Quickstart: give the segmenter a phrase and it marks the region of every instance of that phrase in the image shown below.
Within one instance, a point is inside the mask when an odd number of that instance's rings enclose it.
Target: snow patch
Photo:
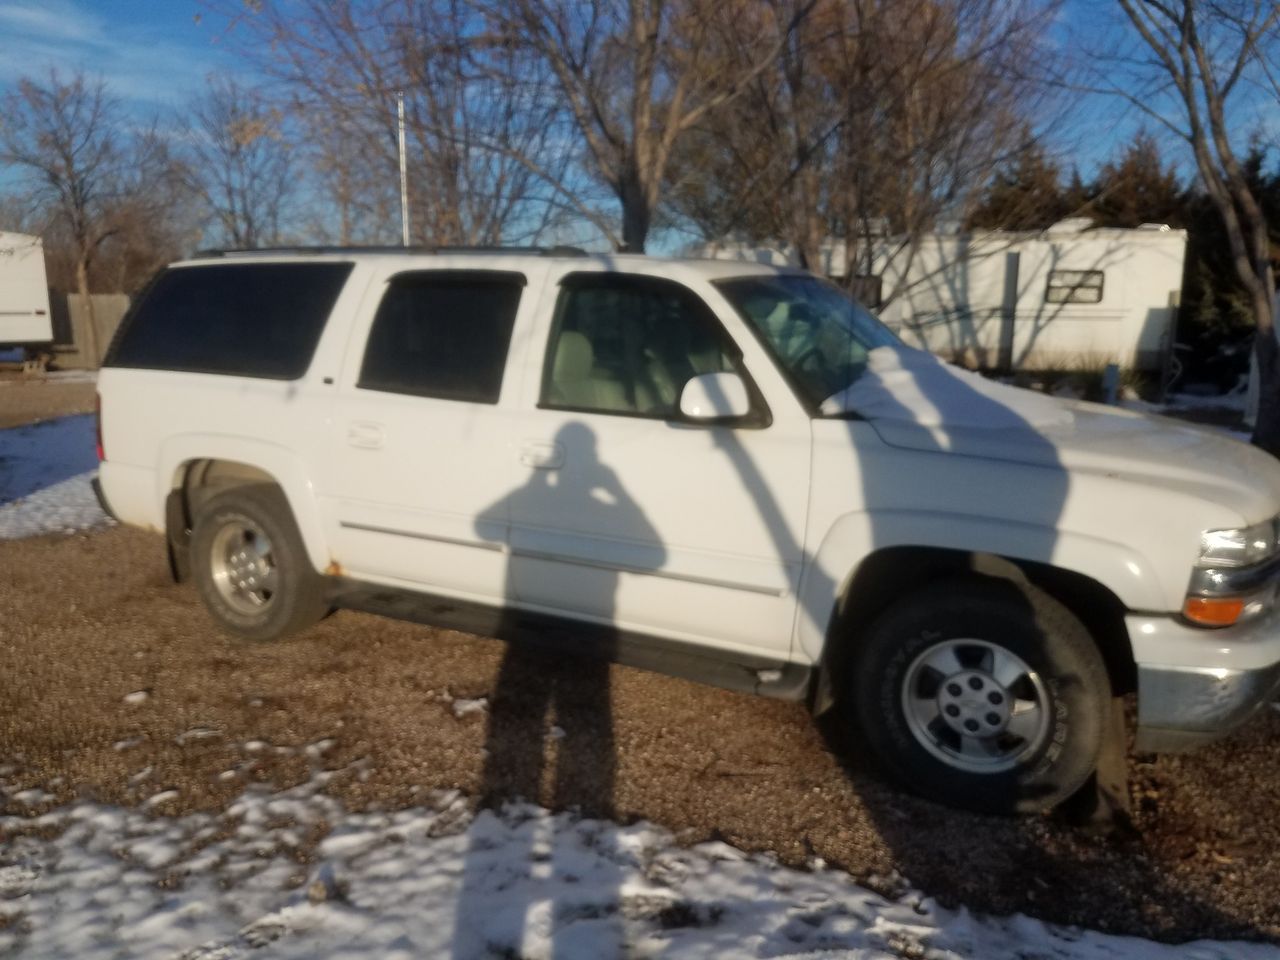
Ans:
[[[0,917],[0,953],[7,956],[100,958],[138,956],[215,960],[319,958],[447,957],[455,960],[499,956],[544,957],[673,956],[733,960],[827,956],[875,960],[915,956],[939,960],[1052,957],[1058,960],[1275,959],[1273,946],[1203,942],[1176,947],[1050,925],[1021,916],[998,920],[943,908],[915,892],[891,901],[860,887],[838,870],[786,870],[768,856],[746,854],[721,842],[681,848],[667,831],[645,822],[621,826],[519,803],[473,816],[457,791],[431,793],[422,807],[354,815],[322,790],[334,773],[318,772],[308,783],[279,793],[252,786],[223,813],[168,818],[80,801],[37,817],[0,816]],[[318,830],[323,837],[307,857],[303,838]],[[168,791],[151,797],[152,806],[173,795]]]
[[[97,466],[93,415],[76,415],[0,431],[0,539],[13,539],[52,533],[68,533],[108,525],[113,522],[101,510],[90,484]]]
[[[451,708],[455,717],[460,719],[471,714],[486,712],[488,706],[488,698],[481,697],[472,699],[461,698],[453,700]]]
[[[305,754],[313,760],[318,760],[326,752],[336,745],[337,741],[331,738],[325,738],[308,745],[304,749]]]

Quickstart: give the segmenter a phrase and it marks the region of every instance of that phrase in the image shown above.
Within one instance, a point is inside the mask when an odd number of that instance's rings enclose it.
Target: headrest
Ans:
[[[592,344],[582,333],[575,331],[562,331],[558,341],[552,376],[554,381],[560,383],[587,380],[590,376],[594,360]]]

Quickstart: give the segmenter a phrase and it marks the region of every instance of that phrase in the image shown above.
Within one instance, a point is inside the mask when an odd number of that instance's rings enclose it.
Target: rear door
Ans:
[[[513,336],[531,307],[528,270],[433,269],[394,273],[373,285],[362,319],[355,326],[344,366],[334,421],[325,500],[330,504],[330,527],[336,562],[348,573],[364,579],[393,582],[450,595],[491,600],[505,595],[507,519],[496,507],[516,472],[509,401],[516,388],[507,372]]]

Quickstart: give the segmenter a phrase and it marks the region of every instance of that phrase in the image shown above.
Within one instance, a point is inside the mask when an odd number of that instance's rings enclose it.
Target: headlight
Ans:
[[[1273,519],[1241,529],[1212,530],[1201,533],[1199,567],[1247,567],[1264,561],[1275,555],[1280,544],[1280,520]]]

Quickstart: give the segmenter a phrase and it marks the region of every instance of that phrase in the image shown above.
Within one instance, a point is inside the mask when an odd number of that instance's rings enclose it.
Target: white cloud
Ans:
[[[193,31],[190,39],[174,36],[171,28],[140,23],[131,18],[103,16],[106,7],[73,0],[0,0],[0,89],[12,85],[21,76],[45,77],[52,68],[67,76],[78,70],[103,79],[114,96],[133,106],[147,109],[178,104],[202,88],[206,74],[225,64],[226,54],[214,47],[210,33]]]
[[[7,3],[0,7],[0,28],[5,28],[28,35],[62,39],[72,42],[82,42],[90,40],[101,33],[102,21],[91,13],[78,9],[67,3],[59,1],[37,4],[22,2]]]

